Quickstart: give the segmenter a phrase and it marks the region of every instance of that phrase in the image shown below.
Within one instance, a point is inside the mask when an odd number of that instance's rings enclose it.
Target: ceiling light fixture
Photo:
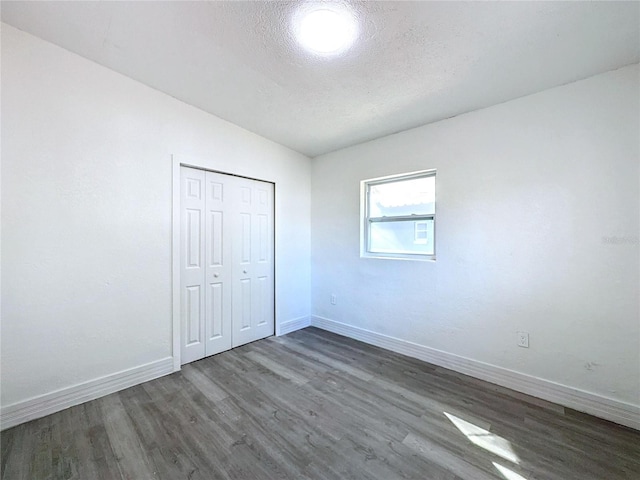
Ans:
[[[352,45],[358,34],[358,28],[356,19],[353,13],[343,8],[333,8],[323,5],[317,9],[300,11],[296,16],[294,28],[296,36],[301,45],[314,54],[326,56],[341,54]]]

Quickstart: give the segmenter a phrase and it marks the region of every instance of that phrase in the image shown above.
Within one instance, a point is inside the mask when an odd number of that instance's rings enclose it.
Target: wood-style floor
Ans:
[[[434,479],[505,480],[562,479],[640,479],[640,432],[620,426],[425,363],[320,330],[309,328],[281,337],[273,337],[184,366],[182,371],[1,432],[2,479],[107,479],[203,479]]]

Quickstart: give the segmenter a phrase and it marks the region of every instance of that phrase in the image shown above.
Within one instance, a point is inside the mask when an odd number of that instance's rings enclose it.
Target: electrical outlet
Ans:
[[[336,305],[337,301],[337,298],[335,294],[331,294],[330,298],[330,302],[332,305]]]
[[[517,332],[517,346],[525,348],[529,348],[529,334],[526,332]]]

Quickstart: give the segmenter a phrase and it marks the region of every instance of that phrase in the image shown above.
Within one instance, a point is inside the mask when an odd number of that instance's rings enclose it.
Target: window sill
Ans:
[[[394,260],[407,261],[430,262],[436,262],[436,255],[427,255],[405,254],[393,254],[371,253],[361,253],[360,258],[367,259],[373,259]]]

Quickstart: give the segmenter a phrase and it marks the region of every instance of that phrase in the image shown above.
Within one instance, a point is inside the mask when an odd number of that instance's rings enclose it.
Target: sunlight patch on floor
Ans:
[[[446,417],[474,444],[490,452],[516,464],[519,464],[519,458],[515,453],[509,441],[497,435],[475,425],[447,412],[443,412]]]
[[[501,465],[496,463],[497,462],[492,462],[496,469],[504,476],[506,480],[527,480],[526,478]]]

